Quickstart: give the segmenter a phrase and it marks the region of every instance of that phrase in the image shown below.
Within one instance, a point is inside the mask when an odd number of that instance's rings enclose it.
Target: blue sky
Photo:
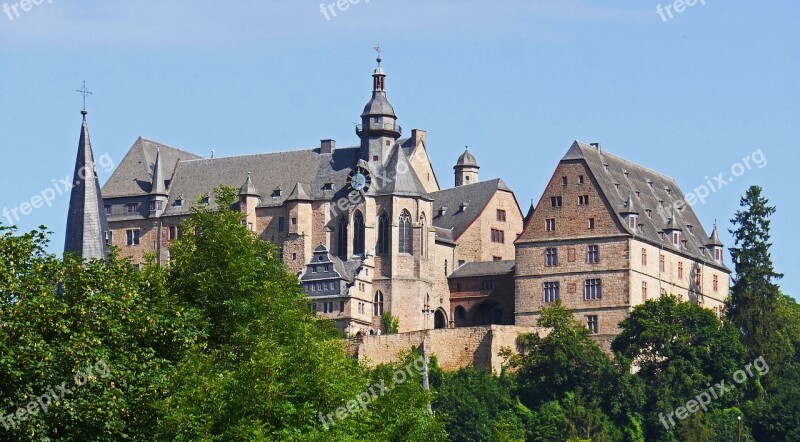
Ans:
[[[795,222],[800,214],[797,175],[800,60],[800,4],[795,0],[760,2],[706,0],[662,20],[656,8],[673,4],[665,1],[521,0],[517,1],[363,0],[325,18],[318,0],[212,2],[206,1],[86,1],[46,0],[23,11],[19,0],[0,0],[10,8],[0,14],[0,126],[2,147],[0,208],[17,208],[71,173],[80,129],[81,97],[75,91],[85,79],[92,94],[88,101],[90,130],[96,157],[107,154],[116,164],[139,135],[204,155],[215,149],[220,156],[315,147],[322,138],[335,138],[340,146],[357,144],[353,126],[370,94],[375,45],[382,46],[389,98],[403,127],[427,129],[430,150],[441,183],[452,185],[452,164],[467,144],[480,162],[482,178],[502,177],[516,192],[524,211],[539,196],[558,161],[574,139],[602,143],[605,150],[671,175],[687,193],[723,171],[726,178],[741,160],[761,148],[767,166],[752,167],[693,207],[707,230],[718,220],[725,245],[730,246],[729,223],[747,186],[758,183],[777,210],[772,223],[772,254],[777,270],[787,275],[780,283],[787,293],[800,297]],[[53,252],[62,248],[68,196],[62,196],[19,220],[22,231],[44,224],[53,232]],[[103,183],[110,174],[100,169]]]

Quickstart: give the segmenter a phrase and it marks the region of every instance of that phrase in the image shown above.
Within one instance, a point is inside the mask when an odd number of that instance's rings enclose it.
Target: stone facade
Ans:
[[[435,355],[441,368],[446,371],[455,371],[471,364],[476,368],[484,370],[492,370],[495,374],[500,372],[503,360],[499,355],[501,349],[506,348],[519,352],[516,340],[520,334],[536,333],[545,337],[549,330],[537,327],[522,327],[510,325],[492,325],[481,327],[468,327],[445,330],[429,330],[390,335],[366,336],[362,339],[352,340],[347,348],[355,357],[371,366],[398,361],[400,353],[414,349],[421,350],[422,342],[426,340],[428,355]]]

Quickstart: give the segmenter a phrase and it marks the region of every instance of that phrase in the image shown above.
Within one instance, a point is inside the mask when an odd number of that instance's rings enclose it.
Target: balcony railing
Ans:
[[[382,131],[395,132],[402,135],[402,127],[396,124],[390,123],[383,123],[385,124],[378,123],[374,123],[370,122],[367,126],[366,130],[371,131]],[[357,134],[360,135],[365,131],[363,124],[357,124],[355,129]]]

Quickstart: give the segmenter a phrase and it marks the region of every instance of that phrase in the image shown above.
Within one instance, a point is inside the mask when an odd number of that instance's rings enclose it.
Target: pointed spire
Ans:
[[[248,172],[246,181],[245,182],[240,189],[239,195],[245,197],[249,196],[260,197],[260,195],[258,191],[254,185],[251,178],[251,174],[252,173]]]
[[[67,221],[64,252],[78,256],[85,259],[105,259],[107,255],[107,241],[106,236],[109,230],[95,163],[86,118],[87,113],[85,109],[81,111],[83,119],[73,177]]]
[[[165,186],[164,177],[161,166],[160,152],[160,148],[158,148],[153,168],[153,176],[150,195],[166,196],[167,194]]]
[[[638,215],[638,212],[635,207],[634,203],[633,192],[629,190],[629,195],[625,202],[625,208],[623,212],[620,212],[624,215],[628,215],[633,214]]]
[[[668,221],[666,226],[665,231],[682,231],[682,230],[679,226],[677,220],[674,207],[673,207],[671,212],[671,216]]]
[[[718,231],[718,229],[715,221],[714,227],[709,241],[709,243],[705,246],[712,247],[724,247],[719,238]]]
[[[531,201],[530,207],[524,219],[524,224],[527,224],[533,216],[535,211],[535,202],[532,198]]]

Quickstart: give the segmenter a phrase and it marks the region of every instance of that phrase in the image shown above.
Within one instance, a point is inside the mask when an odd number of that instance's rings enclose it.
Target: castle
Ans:
[[[454,163],[454,187],[442,188],[430,159],[425,130],[415,129],[405,136],[386,94],[386,75],[379,61],[372,75],[372,94],[355,129],[359,144],[342,148],[329,138],[310,149],[211,159],[139,137],[101,190],[95,173],[72,190],[64,251],[88,258],[103,258],[111,245],[140,265],[146,254],[155,254],[160,264],[169,265],[169,244],[181,236],[180,221],[190,215],[194,203],[216,207],[212,190],[222,184],[238,188],[243,224],[262,239],[276,244],[287,267],[297,275],[313,311],[334,321],[341,330],[351,335],[362,329],[381,329],[383,314],[398,317],[400,332],[473,326],[502,325],[535,326],[540,309],[559,298],[596,334],[615,334],[618,322],[637,304],[669,292],[719,312],[728,293],[730,271],[725,265],[716,226],[709,237],[673,179],[605,152],[600,145],[575,142],[560,161],[538,204],[524,215],[512,190],[500,179],[480,180],[478,159],[467,149]],[[94,169],[85,110],[76,168]]]

